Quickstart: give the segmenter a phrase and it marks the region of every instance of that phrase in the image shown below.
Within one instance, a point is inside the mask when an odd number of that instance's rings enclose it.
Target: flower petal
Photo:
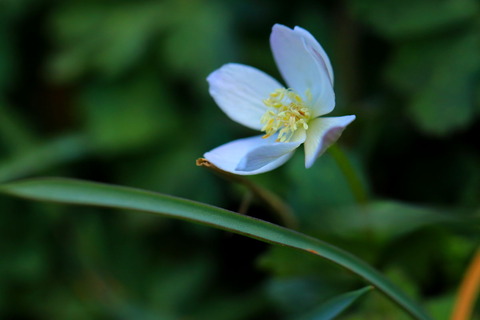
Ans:
[[[304,142],[306,138],[306,134],[304,129],[300,129],[295,132],[295,136],[292,138],[293,142],[275,142],[276,137],[270,137],[269,139],[271,142],[253,149],[242,158],[236,169],[238,171],[254,171],[264,167],[279,158],[285,155],[290,154]]]
[[[221,109],[233,120],[252,129],[261,130],[262,126],[260,120],[267,108],[262,101],[268,98],[269,94],[278,89],[283,87],[280,83],[265,73],[255,68],[244,65],[231,63],[223,66],[212,73],[206,78],[210,86],[209,91],[211,95]]]
[[[328,66],[331,68],[329,61],[324,60],[322,55],[324,52],[320,45],[313,37],[305,34],[306,31],[302,29],[293,30],[283,25],[275,24],[270,37],[270,43],[274,58],[280,71],[288,86],[298,92],[302,97],[307,98],[306,92],[310,91],[312,98],[313,117],[317,117],[326,114],[332,111],[335,105],[335,97],[332,84],[333,80],[333,72],[330,72]]]
[[[349,124],[355,119],[355,115],[347,115],[349,116],[335,117],[326,117],[318,118],[310,122],[306,140],[305,141],[305,164],[306,168],[310,168],[316,159],[325,152],[328,147],[338,140],[344,129]]]
[[[317,56],[318,60],[323,66],[327,70],[330,80],[331,84],[333,87],[334,79],[334,75],[332,66],[329,58],[325,51],[318,41],[313,37],[310,32],[298,26],[294,26],[294,31],[303,36],[305,40],[306,47],[311,50],[312,53]]]
[[[293,142],[294,146],[290,143],[275,142],[276,137],[273,136],[263,140],[262,136],[256,136],[232,141],[220,146],[204,154],[206,159],[221,169],[228,172],[241,175],[251,175],[266,172],[274,169],[285,163],[293,154],[293,150],[302,142]],[[273,145],[285,145],[284,149],[280,148],[275,151],[275,157],[270,153],[265,153],[263,148]],[[257,155],[263,153],[266,157],[265,161],[259,160]],[[250,159],[243,160],[246,156]],[[255,150],[260,149],[259,152]]]

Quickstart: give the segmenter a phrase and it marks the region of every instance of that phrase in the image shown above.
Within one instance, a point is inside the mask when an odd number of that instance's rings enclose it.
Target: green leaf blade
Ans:
[[[157,214],[198,223],[240,234],[269,243],[286,246],[317,255],[333,262],[351,271],[364,279],[412,316],[413,318],[426,320],[431,319],[421,308],[380,273],[359,259],[349,253],[322,241],[286,228],[267,222],[205,204],[161,194],[137,189],[78,180],[55,178],[44,178],[27,180],[0,185],[0,192],[14,196],[41,201],[92,206],[96,206],[134,210]]]
[[[306,316],[302,317],[301,320],[329,320],[333,319],[355,302],[358,298],[365,294],[374,288],[370,286],[369,286],[353,291],[348,292],[335,297],[327,301],[315,310]]]

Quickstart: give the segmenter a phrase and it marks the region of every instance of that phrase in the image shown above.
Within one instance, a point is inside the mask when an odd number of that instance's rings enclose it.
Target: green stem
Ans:
[[[346,155],[336,144],[330,146],[328,150],[336,162],[345,177],[355,199],[357,203],[361,205],[365,205],[368,201],[368,195],[366,189],[353,165]]]
[[[222,170],[204,158],[201,158],[196,161],[197,166],[205,167],[211,170],[226,180],[241,184],[243,185],[255,196],[266,204],[274,214],[276,214],[284,226],[294,230],[298,229],[298,222],[291,208],[278,196],[274,193],[264,188],[250,180],[242,176],[236,175]]]

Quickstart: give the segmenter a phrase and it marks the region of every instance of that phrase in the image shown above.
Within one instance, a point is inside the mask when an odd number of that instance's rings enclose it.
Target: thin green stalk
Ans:
[[[264,188],[250,180],[242,176],[233,174],[222,170],[204,158],[199,158],[196,162],[197,166],[208,168],[226,180],[244,185],[251,193],[266,204],[271,209],[272,213],[276,214],[284,226],[294,230],[298,229],[298,222],[291,208],[278,196],[274,193]]]
[[[368,195],[364,185],[361,180],[357,172],[353,166],[351,162],[346,155],[336,144],[330,146],[328,150],[336,162],[345,177],[355,199],[357,203],[361,205],[365,205],[368,201]]]

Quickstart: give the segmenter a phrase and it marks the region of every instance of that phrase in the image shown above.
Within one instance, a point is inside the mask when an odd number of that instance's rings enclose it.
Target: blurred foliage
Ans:
[[[357,119],[339,140],[370,194],[369,202],[359,207],[333,158],[327,153],[309,170],[304,169],[301,151],[281,169],[251,179],[281,195],[294,208],[303,231],[340,246],[370,262],[427,306],[436,319],[448,319],[460,279],[480,239],[480,152],[478,147],[480,104],[480,3],[476,0],[391,0],[301,1],[297,2],[194,0],[69,0],[1,0],[0,5],[0,181],[32,176],[57,175],[122,184],[172,194],[237,210],[245,196],[245,190],[195,166],[194,160],[213,147],[252,133],[226,118],[208,95],[206,76],[225,62],[247,63],[278,77],[267,39],[273,24],[299,25],[311,31],[327,50],[335,69],[338,114],[357,114]],[[361,281],[325,261],[237,236],[185,223],[138,214],[40,204],[0,197],[0,319],[294,319],[304,316],[335,295],[365,286]],[[403,319],[400,310],[373,291],[360,299],[341,319]],[[252,202],[248,214],[276,222],[276,218],[261,202]]]

